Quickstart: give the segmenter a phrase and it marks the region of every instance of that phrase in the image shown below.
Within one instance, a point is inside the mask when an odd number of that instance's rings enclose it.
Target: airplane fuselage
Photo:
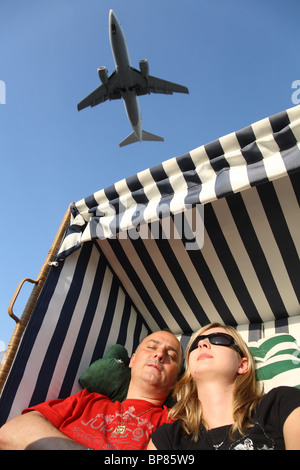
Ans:
[[[109,36],[117,74],[120,84],[122,85],[121,92],[128,118],[133,129],[134,133],[140,142],[142,139],[142,122],[140,109],[138,99],[135,90],[131,81],[131,73],[130,75],[131,62],[130,58],[124,33],[121,26],[112,10],[110,10],[109,19]]]

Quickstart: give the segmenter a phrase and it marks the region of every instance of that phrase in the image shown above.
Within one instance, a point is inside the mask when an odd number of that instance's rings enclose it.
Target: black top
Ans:
[[[155,446],[159,450],[268,450],[281,450],[285,449],[283,434],[283,427],[286,420],[292,411],[300,406],[300,390],[292,387],[279,387],[272,390],[263,397],[260,403],[255,409],[252,418],[252,422],[254,426],[246,430],[244,435],[238,435],[233,443],[229,436],[230,425],[220,427],[207,431],[202,427],[199,432],[199,438],[197,442],[192,441],[190,437],[183,431],[180,420],[170,423],[164,424],[155,431],[152,436],[152,440]]]

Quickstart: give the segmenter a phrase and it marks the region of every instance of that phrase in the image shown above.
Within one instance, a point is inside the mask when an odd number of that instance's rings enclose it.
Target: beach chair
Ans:
[[[15,316],[13,307],[20,285],[10,305],[10,314],[16,322],[16,328],[1,367],[0,425],[20,413],[24,408],[49,399],[67,397],[81,389],[79,379],[92,363],[101,358],[116,344],[124,346],[130,355],[144,336],[150,332],[167,328],[177,335],[185,347],[192,333],[202,326],[215,321],[236,327],[251,347],[257,362],[257,373],[268,389],[281,384],[300,386],[300,307],[300,267],[299,263],[300,235],[299,201],[300,187],[300,106],[296,106],[226,136],[125,179],[70,206],[39,275],[35,282],[31,296],[20,319]]]

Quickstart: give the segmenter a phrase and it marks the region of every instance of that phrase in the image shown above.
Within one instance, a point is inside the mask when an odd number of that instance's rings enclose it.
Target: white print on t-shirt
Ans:
[[[81,420],[81,427],[76,426],[73,430],[73,439],[89,447],[98,448],[109,450],[115,450],[120,448],[125,449],[141,449],[147,445],[153,430],[153,425],[148,419],[143,416],[139,417],[134,415],[135,408],[132,405],[123,415],[123,422],[126,427],[124,435],[112,433],[120,423],[122,418],[119,410],[112,414],[106,415],[102,413],[98,414],[87,421]]]
[[[252,440],[248,438],[249,439],[245,439],[245,441],[241,443],[240,443],[233,447],[234,450],[254,450],[253,440],[252,442]]]
[[[254,428],[257,441],[250,439],[250,437],[246,435],[245,437],[240,439],[236,442],[229,447],[234,450],[274,450],[274,443],[273,439],[269,437],[264,429],[259,422],[255,422]],[[261,442],[265,440],[265,443]]]
[[[245,439],[244,442],[242,442],[233,447],[233,450],[255,450],[254,444],[252,440],[248,438],[249,439]],[[257,450],[273,450],[273,448],[266,446],[268,445],[264,445],[260,448],[257,448]]]

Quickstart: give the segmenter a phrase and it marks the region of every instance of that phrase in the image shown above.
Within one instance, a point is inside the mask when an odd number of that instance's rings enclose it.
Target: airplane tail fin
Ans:
[[[161,137],[150,133],[145,131],[142,131],[142,141],[158,141],[163,142],[164,140],[165,139]],[[136,133],[131,133],[126,139],[122,141],[119,145],[121,147],[134,143],[139,141],[135,134]]]
[[[164,138],[150,133],[143,130],[142,133],[142,140],[145,141],[158,141],[163,142],[164,140]]]

